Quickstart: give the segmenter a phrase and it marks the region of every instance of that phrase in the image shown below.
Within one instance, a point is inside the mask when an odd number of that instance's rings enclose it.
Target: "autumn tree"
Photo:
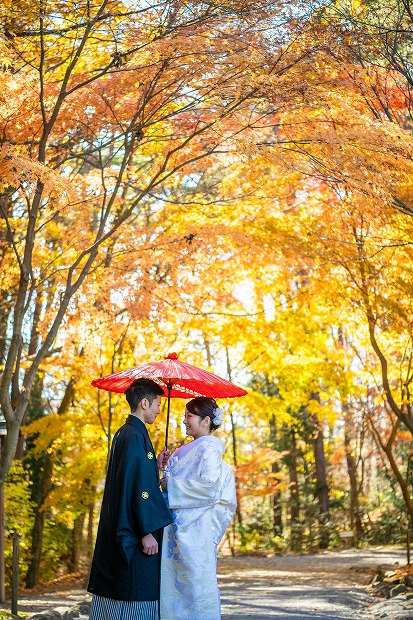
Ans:
[[[0,318],[1,407],[9,429],[2,461],[2,480],[15,454],[30,469],[35,513],[28,583],[34,584],[41,573],[42,536],[47,532],[47,514],[68,529],[71,568],[79,564],[80,540],[87,521],[89,547],[93,536],[93,517],[114,428],[123,418],[121,398],[89,388],[90,379],[179,350],[188,361],[211,369],[251,388],[248,398],[231,403],[222,437],[236,470],[240,502],[239,523],[245,545],[327,546],[344,518],[359,537],[369,531],[364,500],[369,492],[365,470],[380,454],[395,466],[382,468],[405,485],[402,492],[408,507],[406,428],[412,433],[411,220],[412,139],[410,126],[409,3],[392,0],[383,8],[373,3],[333,3],[290,7],[280,2],[166,2],[154,6],[137,2],[2,2],[1,81]],[[171,444],[182,444],[182,403],[172,403]],[[152,430],[157,449],[163,445],[163,416]],[[258,528],[265,522],[268,536],[264,542]]]
[[[2,21],[2,120],[1,124],[3,184],[1,202],[2,224],[2,273],[1,342],[4,365],[1,382],[1,407],[9,429],[1,460],[1,482],[5,478],[16,449],[19,432],[41,364],[59,350],[58,333],[88,277],[101,277],[122,256],[135,260],[134,253],[143,240],[135,230],[136,221],[153,225],[145,246],[148,255],[159,243],[159,225],[172,197],[171,187],[190,184],[191,175],[197,177],[202,166],[218,164],[220,154],[233,150],[239,136],[273,122],[268,119],[272,111],[263,110],[256,101],[260,86],[249,78],[259,66],[261,79],[264,74],[284,74],[303,57],[300,46],[288,41],[289,10],[282,3],[230,2],[219,3],[171,1],[157,5],[103,0],[95,3],[83,2],[3,2]],[[135,277],[143,296],[145,290],[142,275],[148,269],[147,278],[157,270],[149,261],[143,269],[136,260]],[[183,225],[173,239],[184,250],[195,233]],[[28,353],[28,341],[35,343]]]

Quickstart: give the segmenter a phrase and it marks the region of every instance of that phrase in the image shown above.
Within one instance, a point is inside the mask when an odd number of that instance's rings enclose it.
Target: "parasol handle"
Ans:
[[[166,427],[165,442],[165,446],[167,450],[168,444],[168,432],[169,428],[170,408],[170,404],[172,385],[170,384],[167,385],[168,394],[167,399],[168,397],[167,406],[167,416]]]

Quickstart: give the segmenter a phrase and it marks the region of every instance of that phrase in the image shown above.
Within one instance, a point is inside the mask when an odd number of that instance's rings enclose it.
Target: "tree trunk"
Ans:
[[[205,350],[207,359],[207,363],[208,367],[212,367],[212,358],[211,345],[208,339],[207,338],[206,334],[203,334],[204,340]]]
[[[358,263],[360,271],[362,285],[361,290],[363,297],[370,341],[371,345],[379,360],[381,369],[382,383],[387,402],[390,408],[396,416],[409,430],[413,436],[413,417],[411,407],[407,402],[401,409],[397,404],[394,398],[391,383],[389,379],[389,362],[379,345],[376,335],[376,329],[377,319],[369,298],[369,286],[368,284],[369,278],[365,261],[366,257],[364,253],[364,244],[359,241],[355,232],[353,232],[358,248],[360,259]],[[403,386],[408,389],[408,385]]]
[[[360,485],[358,480],[356,460],[354,454],[352,445],[354,441],[354,427],[353,420],[350,409],[347,405],[343,405],[344,417],[344,443],[347,466],[350,484],[350,527],[354,534],[355,541],[357,541],[363,536],[363,530],[360,512],[359,501],[359,493]]]
[[[44,377],[44,373],[38,372],[31,391],[29,404],[23,419],[22,424],[26,424],[45,416],[45,410],[43,397]],[[16,448],[15,459],[20,460],[24,458],[26,450],[26,439],[20,431],[19,433],[19,437]]]
[[[392,446],[385,446],[384,450],[389,460],[391,467],[399,485],[401,490],[408,513],[411,525],[413,526],[413,502],[410,494],[409,487],[409,483],[405,480],[398,467],[396,461],[392,452]]]
[[[273,521],[273,530],[274,536],[283,536],[283,531],[282,510],[281,493],[279,492],[273,495],[272,499]],[[280,467],[278,461],[272,464],[272,473],[280,473]]]
[[[316,415],[312,416],[314,427],[314,437],[313,444],[315,463],[316,484],[315,495],[318,501],[319,509],[320,537],[320,548],[324,549],[328,547],[329,543],[328,520],[329,522],[329,491],[327,481],[324,441],[324,436],[321,424]],[[309,399],[320,403],[320,398],[318,393],[312,393]]]
[[[233,458],[233,462],[236,470],[238,464],[237,449],[236,426],[234,419],[232,410],[230,408],[231,432],[232,442]],[[235,472],[236,495],[237,501],[237,505],[236,514],[238,523],[241,528],[243,525],[243,521],[241,505],[241,499],[239,491],[239,488],[236,471]],[[232,381],[232,370],[230,362],[229,351],[227,347],[226,349],[227,374],[229,381]]]
[[[88,517],[87,540],[87,557],[90,564],[93,556],[94,544],[94,520],[95,502],[94,500],[89,504],[88,511]],[[94,499],[96,492],[96,486],[93,486],[91,492]]]
[[[35,498],[37,508],[34,525],[32,531],[32,541],[29,565],[26,577],[26,587],[31,588],[38,584],[39,570],[41,558],[43,537],[45,518],[45,513],[43,509],[43,505],[47,498],[52,488],[53,469],[54,461],[54,454],[49,450],[42,455],[44,462],[39,489]],[[73,396],[74,388],[74,379],[71,379],[66,387],[65,392],[57,413],[62,414],[68,411]],[[36,463],[42,463],[39,458]]]
[[[298,466],[297,461],[298,453],[296,441],[296,434],[294,428],[291,431],[291,443],[289,453],[287,460],[289,472],[290,485],[290,500],[289,505],[291,537],[291,546],[292,550],[300,550],[301,548],[302,538],[300,524],[300,501],[298,479]]]
[[[76,518],[75,517],[72,533],[71,559],[70,560],[70,569],[75,572],[79,571],[82,545],[82,537],[84,522],[85,522],[86,512],[79,514]]]
[[[52,487],[53,459],[52,455],[47,451],[43,470],[41,483],[37,500],[37,509],[34,523],[32,531],[32,541],[29,565],[26,577],[26,587],[31,588],[38,584],[41,556],[45,518],[45,513],[43,505]]]
[[[0,366],[3,366],[6,357],[7,339],[7,328],[9,315],[12,307],[12,303],[10,291],[2,289],[0,292]],[[11,208],[11,192],[10,188],[7,188],[4,193],[0,195],[0,222],[2,222],[2,226],[0,228],[0,269],[3,270],[4,268],[3,262],[6,252],[10,246],[10,241],[6,226],[3,222],[9,215]]]
[[[0,293],[0,365],[3,365],[4,361],[7,342],[7,330],[8,320],[10,309],[9,295],[7,291],[2,290]]]
[[[392,451],[392,447],[396,439],[397,433],[401,423],[399,419],[397,421],[394,425],[391,433],[386,443],[382,439],[379,432],[370,418],[371,426],[375,435],[377,442],[388,458],[391,468],[396,478],[402,493],[403,497],[408,513],[411,525],[413,525],[413,502],[409,490],[409,486],[408,475],[404,478],[398,467]]]
[[[274,536],[282,536],[283,532],[282,513],[281,494],[279,492],[272,495],[273,528],[273,532]],[[275,416],[270,417],[270,442],[275,451],[277,448],[277,440],[276,423]],[[272,464],[272,473],[280,473],[280,465],[278,461],[277,461]]]

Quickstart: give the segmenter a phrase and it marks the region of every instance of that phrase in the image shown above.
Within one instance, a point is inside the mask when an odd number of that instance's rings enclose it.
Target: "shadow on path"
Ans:
[[[222,603],[222,620],[264,620],[272,618],[287,620],[350,620],[362,618],[361,612],[378,599],[372,597],[366,587],[378,565],[387,570],[398,564],[404,566],[406,559],[403,551],[376,548],[372,550],[329,552],[304,556],[242,557],[219,559],[218,571]],[[81,585],[84,581],[84,576],[55,586],[53,592],[45,586],[39,592],[23,591],[19,601],[19,610],[33,613],[58,607],[71,607],[80,602],[88,601],[91,597]]]
[[[405,564],[405,556],[403,551],[383,549],[376,549],[369,551],[356,551],[328,552],[315,555],[263,558],[251,557],[224,559],[219,562],[219,576],[222,604],[222,620],[263,620],[269,618],[289,620],[348,620],[360,618],[363,610],[376,601],[368,591],[366,587],[378,566],[387,569],[399,564]]]

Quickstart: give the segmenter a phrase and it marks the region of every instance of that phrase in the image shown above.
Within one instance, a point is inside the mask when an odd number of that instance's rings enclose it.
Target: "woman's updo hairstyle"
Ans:
[[[188,402],[186,406],[187,410],[192,414],[199,416],[203,419],[209,416],[211,421],[210,426],[211,431],[215,430],[222,424],[223,418],[223,410],[219,408],[216,402],[213,398],[203,397],[197,397]]]

